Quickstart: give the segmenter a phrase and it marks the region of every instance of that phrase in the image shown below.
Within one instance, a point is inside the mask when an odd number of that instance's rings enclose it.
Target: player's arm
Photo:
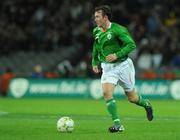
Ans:
[[[97,26],[95,29],[94,27],[93,34],[94,41],[93,45],[92,60],[92,68],[95,73],[99,73],[100,71],[98,68],[98,66],[100,62],[98,56],[99,55],[98,52],[97,46],[98,48],[97,44],[98,38],[95,36],[97,31],[98,31],[98,30]]]
[[[116,34],[118,38],[122,43],[123,41],[123,48],[119,51],[116,53],[114,54],[118,57],[116,58],[122,58],[126,56],[132,51],[136,48],[136,45],[130,34],[126,28],[122,27],[121,29],[121,27],[116,30]]]
[[[99,73],[100,72],[98,68],[98,64],[100,63],[98,57],[98,51],[96,47],[96,43],[94,42],[93,48],[92,59],[92,66],[93,70],[95,73]]]

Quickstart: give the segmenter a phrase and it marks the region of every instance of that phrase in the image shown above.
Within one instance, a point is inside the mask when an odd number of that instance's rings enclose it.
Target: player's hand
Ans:
[[[117,56],[114,52],[114,54],[110,54],[107,56],[106,57],[106,61],[108,62],[112,62],[116,60],[117,60]]]
[[[95,73],[99,73],[100,71],[98,67],[99,66],[93,66],[93,72]]]

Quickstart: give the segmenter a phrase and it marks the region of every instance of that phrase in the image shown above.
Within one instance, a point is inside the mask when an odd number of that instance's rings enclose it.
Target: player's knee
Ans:
[[[126,92],[126,94],[128,98],[129,102],[133,103],[137,103],[139,98],[138,97],[138,96],[135,92],[135,90],[133,90],[129,92]]]
[[[107,99],[112,99],[112,94],[109,92],[103,92],[104,99],[109,100]]]
[[[138,99],[137,100],[136,96],[132,96],[128,97],[129,102],[133,103],[137,103]]]

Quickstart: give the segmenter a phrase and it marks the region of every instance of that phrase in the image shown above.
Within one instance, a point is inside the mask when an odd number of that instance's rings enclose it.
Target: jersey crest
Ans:
[[[112,37],[112,33],[110,31],[107,35],[107,39],[110,40]]]

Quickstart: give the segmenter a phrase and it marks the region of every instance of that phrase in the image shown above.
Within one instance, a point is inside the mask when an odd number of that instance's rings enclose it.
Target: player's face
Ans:
[[[95,14],[95,21],[97,25],[97,26],[102,27],[104,24],[106,20],[106,16],[103,16],[102,14],[102,10],[98,10],[100,11],[96,11]]]

